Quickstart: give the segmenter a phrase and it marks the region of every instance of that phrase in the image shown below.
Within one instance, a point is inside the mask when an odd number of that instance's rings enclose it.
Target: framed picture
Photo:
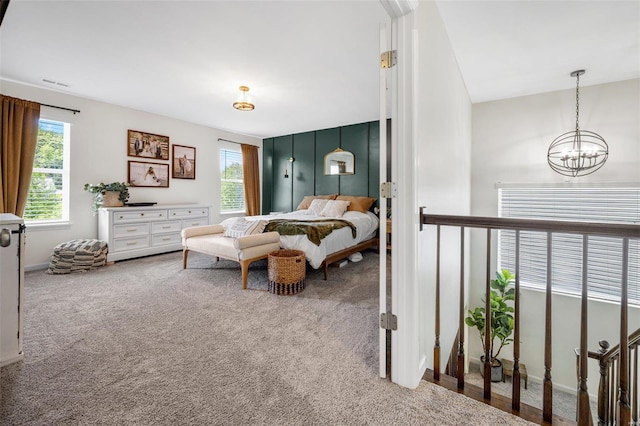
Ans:
[[[187,179],[195,179],[196,155],[196,148],[174,144],[172,147],[173,152],[172,165],[172,178]]]
[[[169,165],[167,164],[133,161],[128,161],[128,183],[133,187],[150,187],[169,188]]]
[[[143,157],[164,160],[169,160],[169,137],[167,136],[158,135],[132,130],[128,130],[128,140],[127,144],[128,152],[128,156],[139,157]]]

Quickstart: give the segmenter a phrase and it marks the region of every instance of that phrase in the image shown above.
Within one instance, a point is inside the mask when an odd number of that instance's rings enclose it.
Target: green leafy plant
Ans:
[[[508,269],[504,269],[496,273],[496,279],[490,282],[490,308],[491,312],[490,319],[490,346],[489,351],[492,363],[493,365],[497,359],[502,348],[513,341],[511,337],[514,327],[513,307],[508,305],[507,302],[515,300],[515,288],[511,286],[515,281],[515,275],[511,274]],[[483,349],[483,353],[486,353],[485,338],[485,299],[482,299],[482,306],[476,307],[473,311],[469,310],[464,322],[470,327],[474,327],[478,330],[482,343]]]
[[[108,191],[119,192],[119,199],[123,204],[127,202],[129,198],[128,184],[124,182],[114,182],[106,184],[102,182],[98,184],[84,184],[84,190],[93,194],[93,201],[92,210],[95,214],[102,204],[104,194]]]

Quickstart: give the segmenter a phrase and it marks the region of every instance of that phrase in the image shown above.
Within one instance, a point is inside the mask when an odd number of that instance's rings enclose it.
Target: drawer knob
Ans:
[[[192,211],[188,211],[189,215],[191,212]]]
[[[141,213],[141,216],[144,216],[144,213]]]
[[[127,245],[132,246],[130,245],[135,245],[138,243],[134,242],[128,242]]]

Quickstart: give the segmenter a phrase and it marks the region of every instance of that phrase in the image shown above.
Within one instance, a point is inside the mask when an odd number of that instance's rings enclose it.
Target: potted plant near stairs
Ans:
[[[128,184],[124,182],[113,182],[108,184],[102,183],[96,184],[84,184],[84,190],[93,193],[93,198],[92,210],[95,215],[99,207],[122,207],[128,201],[129,197]]]
[[[498,357],[502,348],[512,342],[511,335],[514,329],[514,308],[506,303],[515,300],[515,289],[512,285],[515,281],[515,275],[511,274],[507,269],[503,269],[496,273],[496,278],[490,282],[491,291],[490,292],[490,343],[489,352],[492,366],[491,373],[491,381],[496,382],[501,381],[503,376],[502,365]],[[483,298],[481,306],[475,308],[473,311],[469,310],[464,322],[470,327],[475,327],[478,331],[482,342],[483,354],[487,353],[487,349],[485,345],[485,301]],[[484,374],[484,369],[481,365],[481,374]],[[484,354],[480,360],[484,363]]]

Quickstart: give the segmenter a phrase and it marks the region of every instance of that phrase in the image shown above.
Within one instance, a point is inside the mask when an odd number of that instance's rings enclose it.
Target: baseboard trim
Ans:
[[[47,269],[49,267],[49,263],[45,263],[41,264],[29,265],[25,266],[25,272],[27,272],[41,270]]]

